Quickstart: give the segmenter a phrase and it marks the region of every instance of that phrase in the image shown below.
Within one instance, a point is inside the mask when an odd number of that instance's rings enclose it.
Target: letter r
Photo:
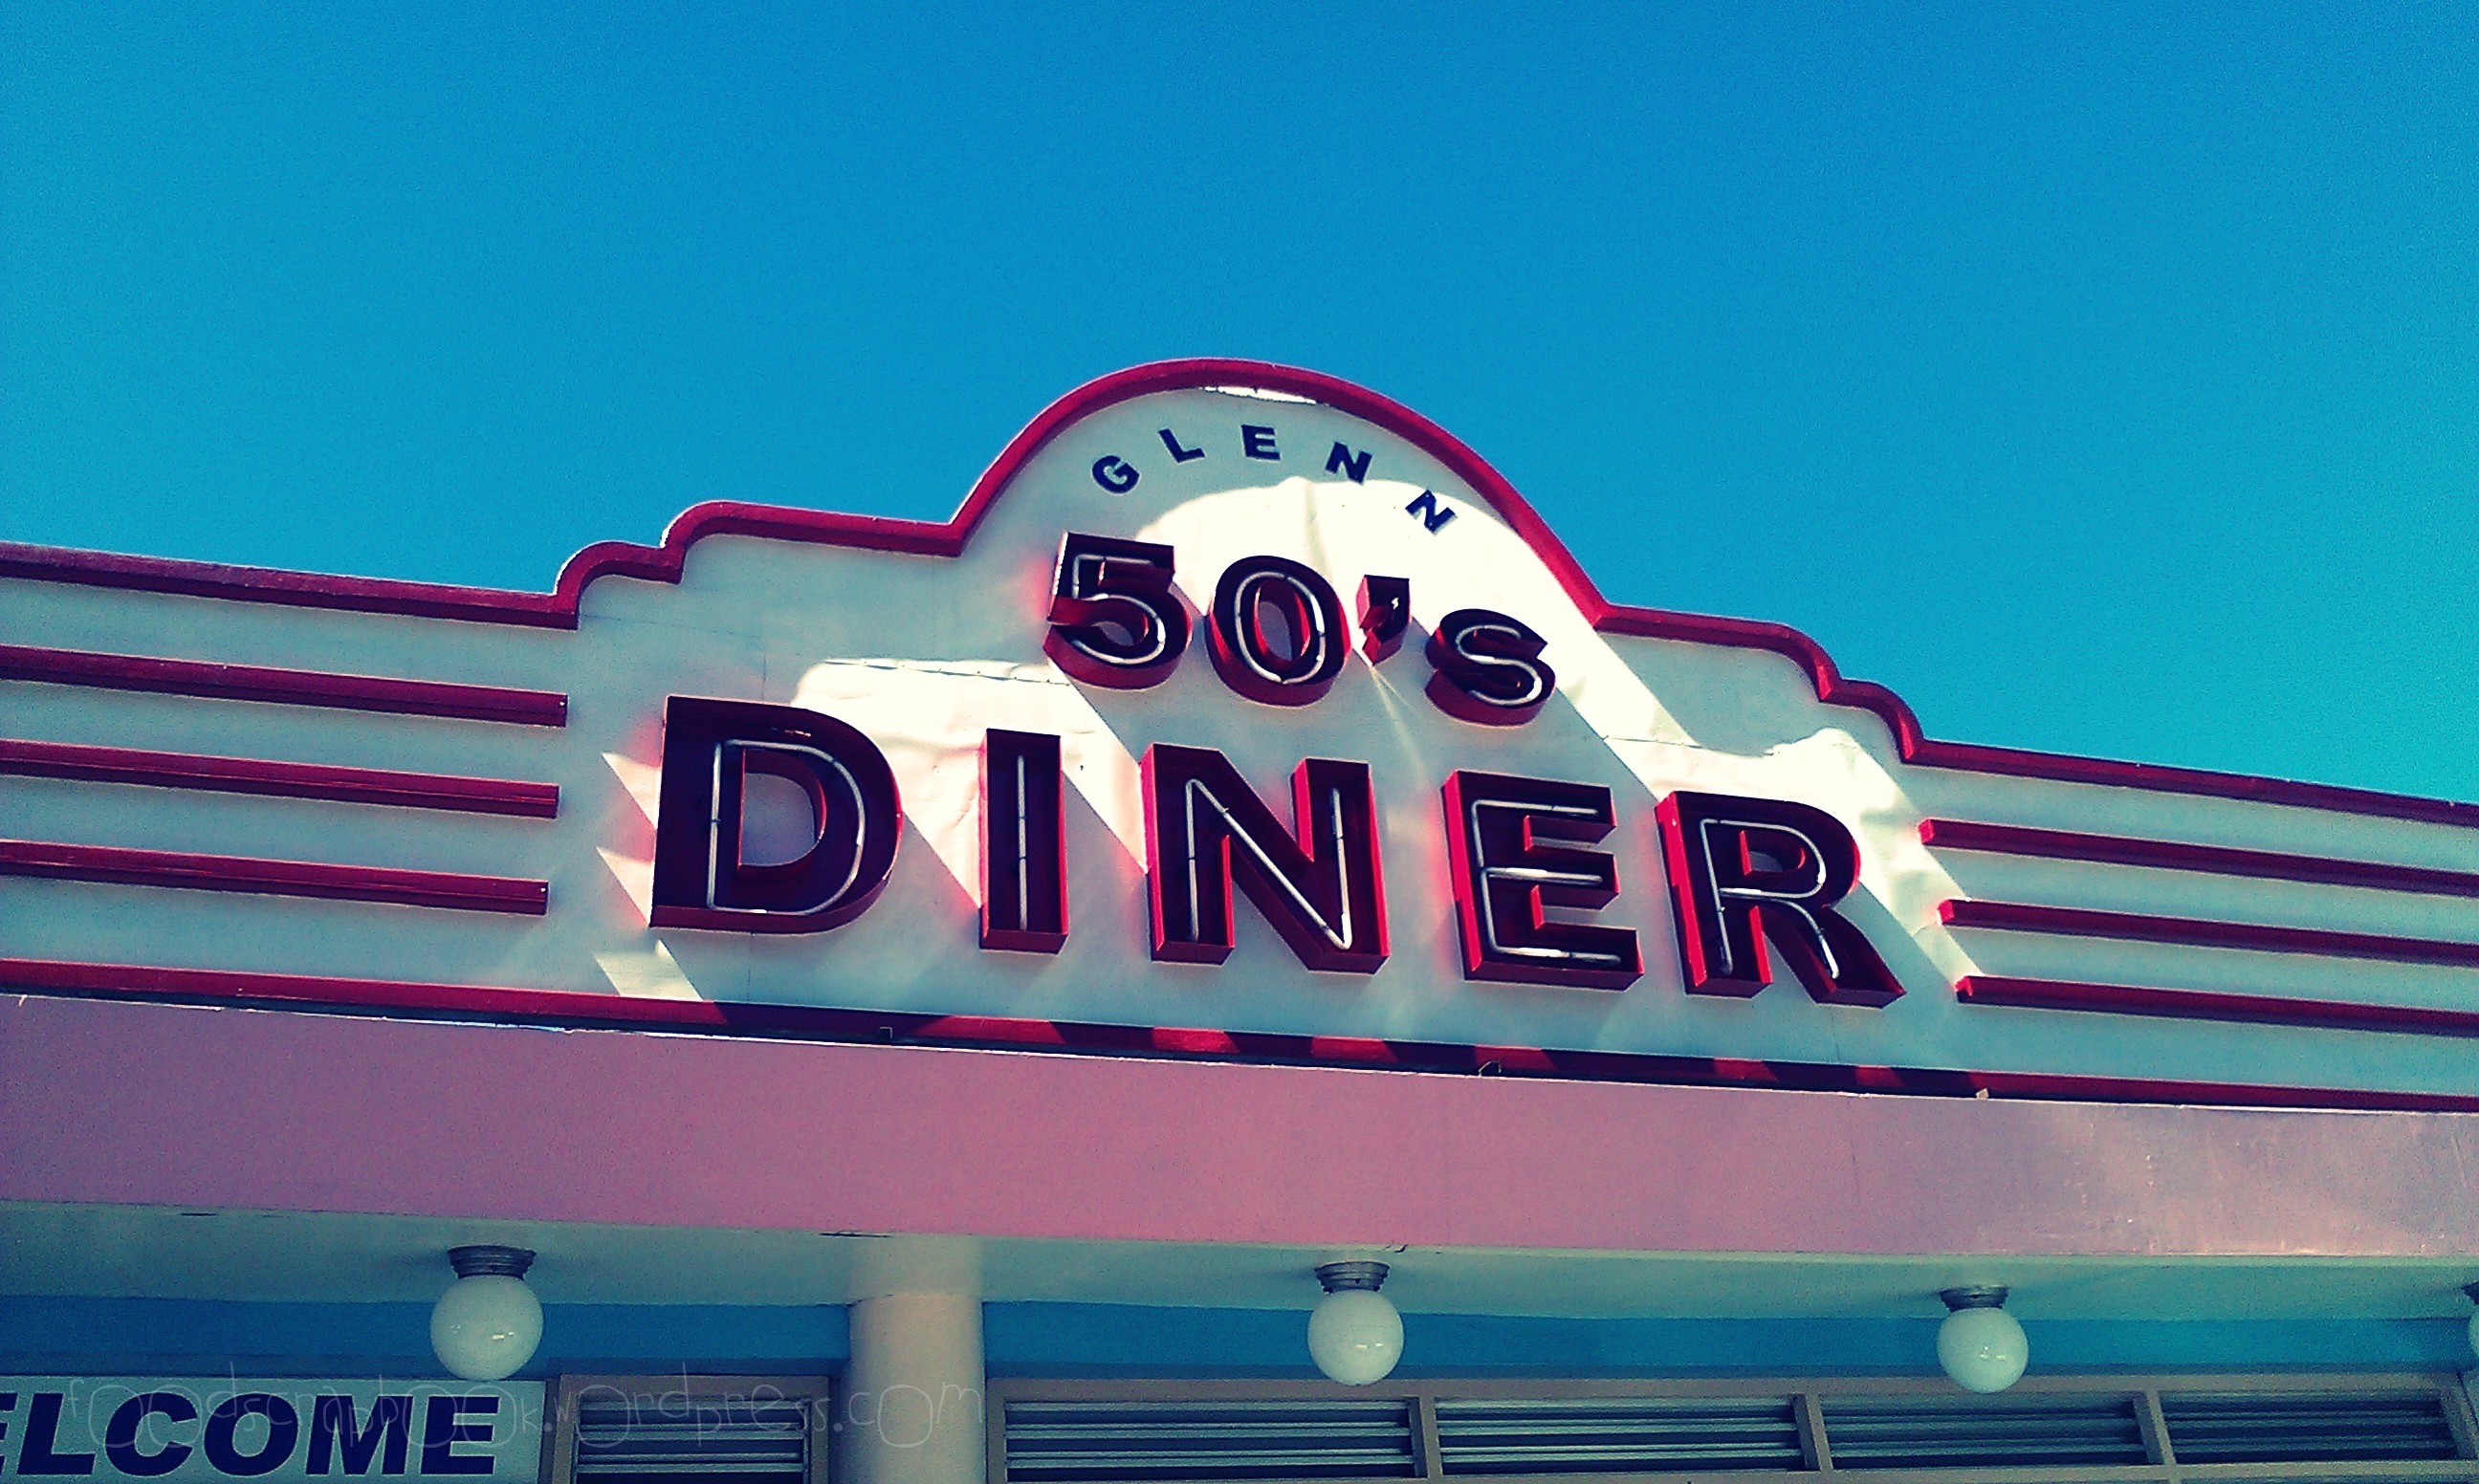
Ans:
[[[1833,908],[1856,886],[1859,863],[1856,843],[1844,825],[1819,808],[1789,802],[1680,791],[1668,796],[1657,808],[1687,989],[1692,993],[1752,997],[1772,982],[1768,939],[1815,1001],[1881,1009],[1904,992],[1870,940]]]

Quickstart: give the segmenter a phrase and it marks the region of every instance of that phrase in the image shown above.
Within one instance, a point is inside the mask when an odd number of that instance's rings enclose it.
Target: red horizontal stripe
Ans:
[[[1941,904],[1940,916],[1951,927],[2134,940],[2293,954],[2479,967],[2479,944],[2382,934],[2257,925],[2178,917],[1972,900],[1954,900]]]
[[[166,887],[307,897],[537,915],[547,911],[546,881],[49,842],[0,839],[0,875]]]
[[[921,1029],[924,1034],[946,1039],[1000,1042],[1053,1047],[1062,1044],[1062,1037],[1057,1026],[1050,1022],[1013,1017],[976,1016],[959,1015],[944,1017]]]
[[[262,603],[533,627],[575,628],[575,606],[554,596],[390,579],[330,576],[274,569],[0,543],[0,576]]]
[[[100,997],[215,1003],[270,1003],[375,1014],[417,1014],[525,1023],[765,1035],[840,1041],[974,1046],[1113,1055],[1191,1056],[1289,1063],[1342,1062],[1359,1068],[1547,1077],[1665,1085],[1867,1091],[1913,1095],[2268,1107],[2479,1112],[2479,1096],[2325,1087],[1884,1067],[1504,1048],[1385,1040],[1386,1061],[1369,1061],[1369,1042],[1345,1038],[862,1011],[819,1007],[640,998],[607,994],[189,968],[0,959],[0,988]]]
[[[2093,1011],[2181,1018],[2451,1036],[2479,1036],[2479,1011],[2252,994],[1969,975],[1956,983],[1955,997],[1968,1003],[2008,1007]]]
[[[1844,702],[1873,709],[1894,729],[1903,760],[1919,766],[2094,785],[2232,799],[2258,804],[2410,820],[2466,829],[2479,828],[2479,804],[2194,768],[2165,766],[1926,738],[1902,701],[1866,682],[1843,682],[1846,690],[1865,685],[1872,699]]]
[[[1921,823],[1922,841],[1942,849],[2129,865],[2262,879],[2276,879],[2414,893],[2479,897],[2479,873],[1976,822],[1931,819]]]
[[[558,789],[547,783],[12,739],[0,739],[0,774],[542,818],[556,817]]]
[[[479,1018],[556,1021],[585,1018],[649,1028],[725,1028],[724,1007],[702,1000],[651,999],[564,991],[147,965],[110,964],[0,958],[0,985],[13,989],[128,997],[222,1001],[269,1001],[319,1008],[459,1013]]]
[[[561,728],[566,723],[567,696],[555,692],[173,659],[0,644],[0,678],[91,687]]]

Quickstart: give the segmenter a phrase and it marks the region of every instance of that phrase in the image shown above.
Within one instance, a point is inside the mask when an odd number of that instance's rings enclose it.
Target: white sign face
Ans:
[[[559,1020],[1933,1093],[2479,1108],[2479,809],[2461,805],[1938,743],[1788,629],[1610,604],[1495,472],[1434,427],[1356,388],[1278,369],[1172,366],[1098,382],[1039,420],[946,526],[715,505],[685,515],[661,549],[594,549],[546,597],[287,582],[21,558],[0,583],[0,624],[57,645],[16,662],[12,835],[41,842],[0,885],[13,986],[454,1009]]]
[[[529,1382],[448,1385],[405,1381],[135,1377],[0,1376],[0,1476],[33,1479],[167,1480],[179,1484],[244,1479],[285,1484],[316,1478],[469,1480],[483,1484],[535,1484],[541,1463],[543,1385]]]

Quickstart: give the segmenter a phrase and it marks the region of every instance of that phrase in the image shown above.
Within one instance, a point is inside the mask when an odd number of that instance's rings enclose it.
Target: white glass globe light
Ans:
[[[434,1307],[430,1327],[431,1345],[444,1368],[460,1379],[496,1382],[516,1373],[532,1358],[543,1333],[543,1308],[522,1276],[535,1255],[525,1249],[497,1246],[469,1246],[452,1249],[449,1256],[459,1275]]]
[[[2001,1393],[2018,1381],[2027,1368],[2029,1353],[2028,1339],[2020,1323],[2001,1307],[2007,1292],[2002,1288],[1949,1289],[1941,1295],[1952,1311],[1940,1326],[1937,1337],[1937,1357],[1946,1374],[1963,1389],[1980,1394]]]
[[[1345,1386],[1366,1386],[1384,1378],[1394,1369],[1402,1353],[1404,1334],[1400,1314],[1377,1290],[1388,1270],[1386,1265],[1375,1263],[1335,1263],[1318,1267],[1317,1275],[1328,1291],[1313,1311],[1308,1329],[1308,1345],[1312,1358],[1323,1375]]]

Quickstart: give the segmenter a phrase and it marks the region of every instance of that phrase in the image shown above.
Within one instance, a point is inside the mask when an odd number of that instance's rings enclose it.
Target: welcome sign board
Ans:
[[[720,504],[691,510],[657,548],[589,548],[549,595],[498,594],[11,549],[5,651],[9,843],[0,850],[0,978],[49,992],[256,999],[403,1011],[1536,1073],[2014,1095],[2479,1108],[2469,1039],[2479,1023],[2479,808],[2452,802],[1940,743],[1787,628],[1611,604],[1504,480],[1443,430],[1372,394],[1314,374],[1240,362],[1142,367],[1068,397],[1015,440],[952,522],[935,525]]]
[[[0,1376],[0,1477],[166,1480],[186,1484],[249,1479],[284,1484],[312,1478],[455,1479],[487,1484],[532,1484],[541,1470],[543,1386],[525,1382],[473,1385],[371,1379],[327,1380],[172,1377]]]

